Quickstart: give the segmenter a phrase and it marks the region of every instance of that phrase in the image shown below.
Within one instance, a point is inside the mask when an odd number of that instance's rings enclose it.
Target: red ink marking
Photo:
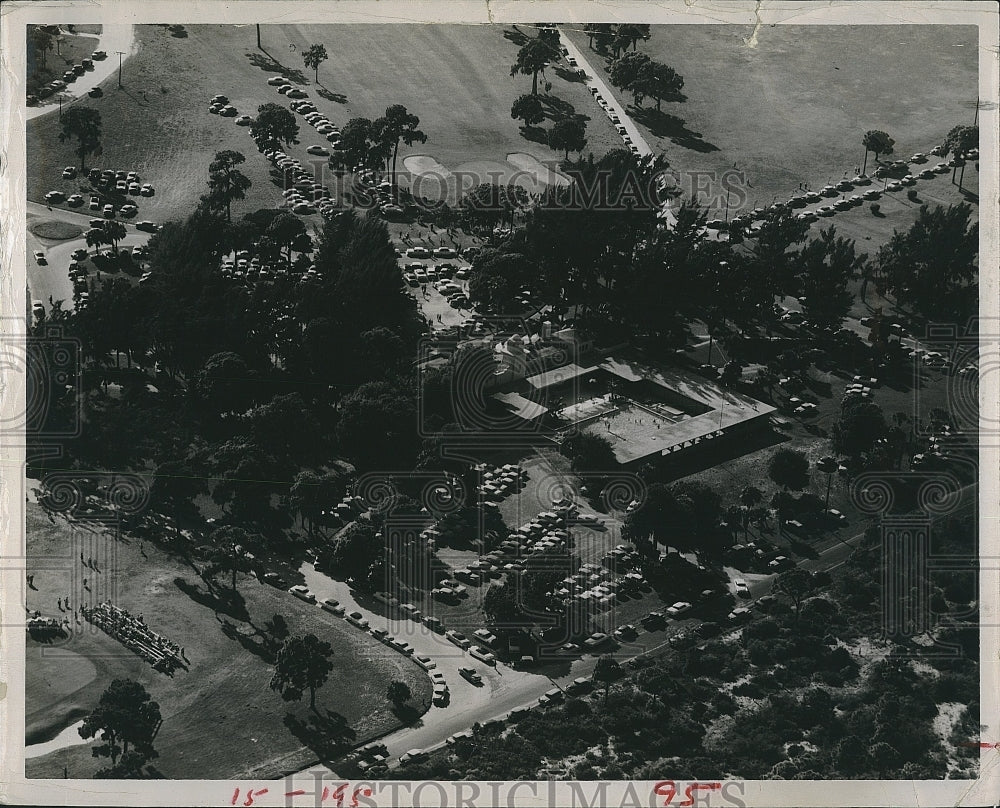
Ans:
[[[231,805],[236,805],[240,792],[240,788],[235,788],[231,801]]]
[[[659,796],[666,797],[664,804],[664,806],[669,806],[677,793],[674,781],[670,780],[671,781],[662,781],[655,784],[654,789],[654,793]]]
[[[340,785],[335,789],[331,795],[331,799],[335,799],[339,808],[343,805],[344,793],[348,785],[349,784],[345,783]]]
[[[976,748],[987,749],[1000,749],[1000,742],[960,742],[959,746]]]
[[[352,796],[352,808],[359,808],[358,794],[360,794],[366,797],[371,797],[373,793],[371,788],[367,787],[362,787],[355,790]]]
[[[688,785],[685,791],[686,800],[678,804],[681,806],[692,806],[694,803],[693,792],[699,790],[716,790],[721,789],[721,782],[712,782],[708,783],[695,783]]]
[[[285,793],[285,797],[291,797],[304,795],[307,792],[303,789],[299,789],[294,791]]]

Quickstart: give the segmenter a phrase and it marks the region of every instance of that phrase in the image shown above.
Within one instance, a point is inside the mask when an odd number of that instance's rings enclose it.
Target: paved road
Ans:
[[[73,251],[80,248],[87,249],[86,240],[82,238],[56,242],[36,237],[29,230],[26,235],[26,264],[29,293],[31,300],[41,302],[48,310],[50,298],[64,301],[64,308],[70,308],[72,304],[73,288],[67,272]],[[89,211],[81,212],[56,208],[49,209],[40,203],[27,202],[27,213],[44,219],[64,221],[81,226],[86,232],[91,218],[98,218]],[[135,229],[133,225],[125,224],[130,233],[120,242],[119,247],[131,247],[147,243],[151,234]],[[39,265],[35,260],[32,253],[37,250],[45,252],[47,265]]]
[[[108,55],[106,59],[94,62],[94,69],[79,77],[62,92],[64,102],[86,95],[91,90],[117,71],[119,67],[118,51],[124,52],[123,61],[135,50],[134,27],[130,24],[122,24],[112,25],[104,24],[98,42],[94,50],[104,50]],[[31,120],[59,109],[58,96],[53,96],[34,107],[26,107],[25,120]],[[63,36],[74,36],[65,32]]]
[[[581,50],[560,30],[560,40],[570,56],[576,61],[579,68],[583,69],[586,75],[585,83],[590,86],[596,87],[600,95],[617,114],[619,119],[639,153],[643,157],[652,155],[653,151],[645,139],[640,129],[628,114],[625,108],[601,77],[601,71],[595,69]],[[676,224],[676,219],[668,203],[663,206],[664,217],[667,226],[671,228]],[[594,102],[598,110],[598,114],[605,115],[605,110]]]

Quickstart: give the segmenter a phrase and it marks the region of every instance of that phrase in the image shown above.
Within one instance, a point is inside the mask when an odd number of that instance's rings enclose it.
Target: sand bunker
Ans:
[[[570,184],[569,178],[551,169],[541,162],[533,155],[526,153],[512,153],[507,155],[507,161],[514,165],[520,170],[530,175],[540,185],[566,185]]]

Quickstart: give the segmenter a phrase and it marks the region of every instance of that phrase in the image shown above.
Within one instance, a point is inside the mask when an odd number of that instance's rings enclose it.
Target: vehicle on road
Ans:
[[[46,265],[47,263],[46,257],[44,251],[34,251],[33,256],[35,260],[38,265]]]
[[[737,596],[744,598],[749,598],[751,593],[747,582],[742,579],[735,579],[734,584]]]
[[[471,683],[477,686],[481,686],[483,682],[481,675],[472,668],[466,667],[460,667],[459,672],[461,676]]]
[[[687,612],[692,608],[692,604],[688,602],[676,602],[666,609],[667,613],[672,617],[676,618]]]
[[[61,203],[65,201],[67,195],[62,192],[53,190],[45,194],[44,198],[46,202],[53,203]]]

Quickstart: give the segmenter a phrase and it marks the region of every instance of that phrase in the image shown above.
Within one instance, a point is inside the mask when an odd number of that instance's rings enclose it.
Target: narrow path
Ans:
[[[617,115],[628,135],[642,157],[651,156],[653,152],[638,126],[631,118],[624,107],[600,76],[604,71],[595,69],[580,49],[560,30],[560,43],[568,50],[568,55],[576,61],[579,68],[583,69],[586,75],[585,83],[596,88],[600,95]],[[673,228],[677,222],[668,202],[664,203],[663,208],[664,217],[669,228]],[[599,114],[605,115],[605,110],[598,105]]]

